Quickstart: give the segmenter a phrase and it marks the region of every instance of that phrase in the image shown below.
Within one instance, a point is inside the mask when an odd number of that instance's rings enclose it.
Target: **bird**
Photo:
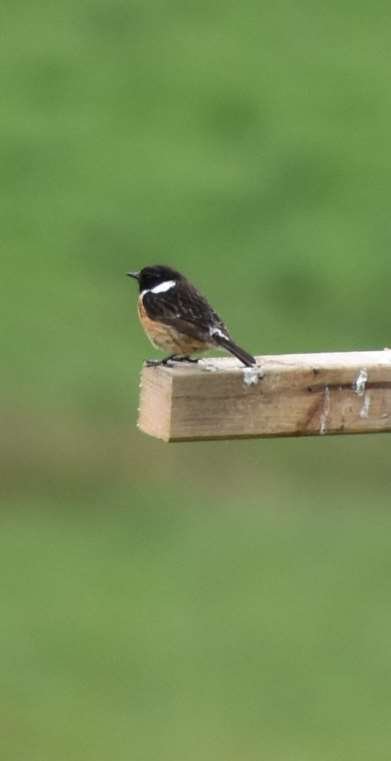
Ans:
[[[224,322],[206,299],[184,275],[169,266],[162,265],[144,266],[140,271],[127,272],[126,274],[137,281],[139,286],[138,311],[140,322],[147,336],[155,348],[168,352],[167,356],[160,360],[147,360],[146,364],[150,366],[167,365],[174,361],[196,362],[199,360],[190,356],[195,352],[205,351],[213,347],[224,349],[239,359],[245,366],[250,367],[256,364],[255,358],[234,342]]]

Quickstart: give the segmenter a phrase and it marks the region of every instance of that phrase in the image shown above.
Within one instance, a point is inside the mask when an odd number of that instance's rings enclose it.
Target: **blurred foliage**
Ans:
[[[255,353],[381,348],[390,344],[389,285],[391,272],[390,171],[389,7],[383,2],[332,2],[324,7],[278,0],[266,8],[257,3],[93,0],[31,4],[5,0],[2,7],[0,156],[3,331],[1,351],[1,574],[3,581],[0,636],[2,657],[0,750],[6,761],[196,760],[343,761],[390,758],[389,691],[391,616],[387,579],[390,568],[390,469],[387,437],[244,442],[166,446],[141,436],[135,429],[140,365],[152,352],[136,322],[134,285],[123,276],[128,269],[162,261],[187,272],[224,316],[238,341]]]

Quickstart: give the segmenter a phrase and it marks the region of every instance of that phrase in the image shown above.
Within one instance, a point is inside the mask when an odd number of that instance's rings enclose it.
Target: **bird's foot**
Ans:
[[[150,360],[145,360],[145,366],[148,367],[154,367],[159,366],[165,364],[164,360],[148,359]]]
[[[178,362],[196,363],[200,362],[198,358],[194,358],[188,355],[179,355],[181,356],[177,356],[170,358]]]
[[[147,367],[166,366],[171,366],[174,362],[179,362],[198,363],[199,360],[197,358],[193,358],[187,355],[177,355],[173,354],[160,360],[153,359],[149,360],[145,360],[145,364]]]
[[[170,366],[172,362],[176,360],[176,355],[174,354],[163,358],[164,359],[155,360],[157,359],[146,360],[145,363],[147,367],[166,366]]]

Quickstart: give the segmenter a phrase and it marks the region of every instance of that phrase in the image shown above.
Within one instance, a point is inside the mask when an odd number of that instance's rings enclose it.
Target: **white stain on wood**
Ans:
[[[353,384],[353,388],[358,396],[363,396],[365,392],[366,388],[366,384],[368,380],[368,372],[366,368],[362,368],[359,373],[354,383]]]
[[[323,407],[320,418],[320,435],[325,435],[327,432],[328,419],[330,412],[330,390],[327,384],[324,390],[324,394]]]
[[[260,377],[262,377],[263,373],[258,367],[254,366],[249,367],[245,366],[242,371],[243,375],[243,381],[246,386],[254,385],[258,383]]]
[[[371,401],[370,397],[369,392],[366,392],[364,396],[363,404],[359,414],[362,419],[368,418]]]

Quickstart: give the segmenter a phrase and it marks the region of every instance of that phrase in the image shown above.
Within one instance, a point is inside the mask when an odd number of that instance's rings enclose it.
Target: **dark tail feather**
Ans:
[[[256,364],[255,358],[243,349],[237,345],[231,340],[222,336],[214,334],[214,337],[216,344],[222,347],[235,356],[245,365],[250,367]]]

